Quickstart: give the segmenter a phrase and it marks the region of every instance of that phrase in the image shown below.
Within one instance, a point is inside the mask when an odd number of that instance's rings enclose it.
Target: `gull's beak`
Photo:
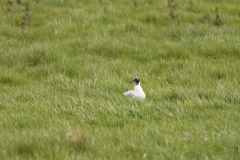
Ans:
[[[130,82],[130,83],[135,81],[133,80],[131,81]]]

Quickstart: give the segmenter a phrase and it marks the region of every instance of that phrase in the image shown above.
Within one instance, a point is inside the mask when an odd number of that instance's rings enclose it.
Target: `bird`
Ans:
[[[129,82],[134,82],[134,90],[130,90],[126,89],[126,90],[123,94],[124,96],[129,97],[137,98],[141,99],[145,99],[146,97],[146,96],[143,90],[140,85],[140,79],[137,77],[136,77],[131,81]]]

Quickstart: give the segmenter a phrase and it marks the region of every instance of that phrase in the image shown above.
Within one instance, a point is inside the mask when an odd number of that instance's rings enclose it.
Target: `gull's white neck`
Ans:
[[[134,84],[134,90],[136,90],[141,89],[140,82],[138,84]]]

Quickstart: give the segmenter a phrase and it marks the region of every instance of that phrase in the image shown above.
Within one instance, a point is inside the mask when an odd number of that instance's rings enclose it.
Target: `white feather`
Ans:
[[[123,93],[124,96],[128,97],[132,97],[136,98],[145,99],[146,97],[144,92],[140,85],[140,81],[139,84],[135,85],[134,86],[134,90],[130,90]]]

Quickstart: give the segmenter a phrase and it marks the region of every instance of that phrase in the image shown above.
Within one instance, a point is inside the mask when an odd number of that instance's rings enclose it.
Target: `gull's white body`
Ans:
[[[144,92],[140,85],[140,81],[139,84],[135,85],[137,84],[134,85],[134,90],[130,90],[125,92],[125,93],[122,94],[127,97],[132,97],[136,98],[145,99],[146,97]]]

